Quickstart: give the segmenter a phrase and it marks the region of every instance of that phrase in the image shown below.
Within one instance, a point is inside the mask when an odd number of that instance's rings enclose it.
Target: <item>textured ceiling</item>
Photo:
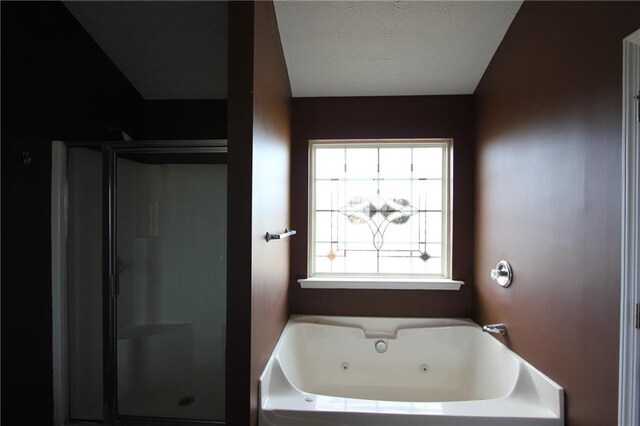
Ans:
[[[469,94],[473,92],[520,6],[520,1],[277,1],[275,7],[293,94],[298,97]]]
[[[468,94],[473,92],[521,4],[517,1],[287,1],[274,2],[293,94],[297,97],[314,96],[362,96]],[[227,3],[223,1],[65,1],[66,6],[145,99],[219,99],[227,96]]]
[[[227,3],[220,1],[66,1],[63,3],[145,99],[212,99],[227,98]]]

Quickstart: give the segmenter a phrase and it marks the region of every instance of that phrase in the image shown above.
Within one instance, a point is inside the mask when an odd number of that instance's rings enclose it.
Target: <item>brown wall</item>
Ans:
[[[214,139],[226,139],[227,135],[226,129],[227,125],[227,104],[226,99],[200,99],[196,100],[144,100],[144,112],[141,138],[147,140],[191,140]]]
[[[568,425],[614,425],[617,413],[620,240],[622,39],[640,27],[640,2],[524,2],[477,89],[477,180],[474,318],[480,323],[505,322],[508,329],[506,344],[565,388],[568,413]],[[504,290],[489,279],[489,271],[501,258],[511,262],[515,277],[511,287]]]
[[[142,98],[74,18],[60,2],[2,2],[1,6],[2,22],[1,48],[2,62],[2,360],[2,423],[8,425],[24,423],[26,417],[30,424],[51,425],[53,413],[50,208],[51,192],[51,140],[104,140],[112,138],[107,126],[120,127],[137,137],[137,124],[141,115]],[[31,151],[32,163],[27,168],[22,164],[21,155],[24,150]]]
[[[290,312],[296,314],[386,316],[469,317],[471,313],[471,295],[473,267],[473,234],[474,188],[473,101],[471,96],[311,98],[298,98],[293,100],[292,120],[291,203],[291,225],[298,232],[291,245]],[[346,139],[350,138],[454,138],[453,241],[453,278],[465,281],[466,285],[459,291],[359,290],[335,290],[301,289],[296,280],[307,275],[308,177],[308,141],[314,139]]]
[[[288,76],[278,30],[273,2],[259,1],[255,3],[254,89],[253,158],[253,219],[252,337],[251,392],[251,425],[255,425],[258,401],[257,388],[258,380],[288,318],[289,244],[290,240],[265,242],[265,232],[281,232],[290,227],[289,215],[290,203],[289,187],[290,183],[290,103],[291,95]]]
[[[230,2],[228,8],[229,48],[228,53],[228,158],[227,269],[227,318],[226,369],[226,421],[228,425],[241,426],[249,424],[250,413],[251,357],[251,321],[252,207],[252,199],[249,195],[252,190],[253,110],[253,36],[254,6],[252,2]]]
[[[266,232],[280,232],[289,226],[290,100],[289,81],[279,36],[273,3],[269,1],[233,2],[229,5],[230,48],[229,67],[229,236],[227,378],[227,425],[257,425],[258,380],[288,318],[287,290],[289,273],[289,240],[266,242],[264,238]]]

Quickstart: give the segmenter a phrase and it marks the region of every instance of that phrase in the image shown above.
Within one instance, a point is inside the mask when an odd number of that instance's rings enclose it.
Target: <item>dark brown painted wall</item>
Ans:
[[[227,239],[227,331],[226,354],[226,420],[228,425],[239,426],[249,425],[250,416],[251,356],[251,290],[252,238],[252,184],[253,121],[253,69],[254,7],[253,2],[229,2],[228,13],[229,46],[228,53],[228,189]]]
[[[51,140],[103,140],[111,138],[107,126],[121,127],[136,137],[141,112],[142,98],[60,2],[6,2],[1,3],[2,25],[1,45],[2,65],[2,377],[2,423],[7,425],[22,424],[27,417],[30,424],[51,425],[53,415],[50,228]],[[30,151],[33,161],[28,168],[22,164],[21,155],[24,150]]]
[[[226,139],[227,135],[226,129],[227,125],[227,99],[199,99],[197,100],[145,100],[144,105],[144,113],[142,127],[142,138],[146,140],[191,140],[214,139]]]
[[[471,313],[471,295],[473,267],[474,156],[473,123],[473,100],[471,96],[312,98],[294,98],[292,113],[291,214],[292,227],[298,232],[291,245],[290,312],[296,314],[354,315],[373,316],[469,317]],[[352,138],[454,138],[453,241],[453,278],[465,281],[466,285],[459,291],[328,290],[301,289],[296,280],[307,275],[308,177],[308,141],[314,139],[347,139]]]
[[[279,36],[273,3],[269,1],[233,2],[229,5],[230,46],[229,51],[229,217],[228,234],[229,241],[227,375],[227,424],[240,426],[257,424],[258,392],[258,379],[287,320],[288,310],[289,245],[287,240],[266,242],[264,238],[266,232],[278,232],[289,226],[290,100],[289,81]]]
[[[289,213],[290,157],[290,109],[291,91],[272,1],[256,1],[255,7],[254,84],[253,163],[253,219],[252,335],[251,391],[250,395],[251,407],[250,425],[256,425],[258,401],[257,387],[259,378],[288,318],[289,240],[266,242],[264,236],[266,232],[281,232],[290,227]]]
[[[640,2],[524,2],[477,89],[477,198],[474,318],[480,323],[505,322],[508,329],[506,344],[566,389],[568,425],[614,425],[617,414],[621,184],[621,129],[622,39],[640,27]],[[515,276],[512,287],[504,290],[489,279],[489,270],[502,258],[511,262]]]

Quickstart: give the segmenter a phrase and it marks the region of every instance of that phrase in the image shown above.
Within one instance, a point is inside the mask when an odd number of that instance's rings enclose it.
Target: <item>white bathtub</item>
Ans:
[[[288,322],[260,380],[259,426],[350,425],[354,426],[473,425],[564,425],[562,388],[486,333],[473,321],[454,319],[419,319],[294,316]],[[376,350],[377,345],[386,351],[381,353]]]

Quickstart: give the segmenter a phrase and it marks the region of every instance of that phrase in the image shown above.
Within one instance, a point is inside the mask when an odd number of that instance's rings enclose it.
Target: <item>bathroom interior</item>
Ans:
[[[292,315],[472,321],[476,324],[505,324],[507,334],[488,334],[563,388],[565,425],[621,425],[619,389],[622,237],[622,134],[623,40],[640,28],[640,2],[436,1],[403,2],[267,1],[1,2],[2,108],[2,273],[1,420],[5,425],[122,424],[205,424],[258,425],[261,375]],[[310,140],[452,140],[450,278],[463,283],[458,289],[310,288],[298,283],[308,277]],[[489,273],[502,258],[514,269],[510,287],[498,286]],[[290,238],[265,242],[265,232],[283,234],[295,229]]]

